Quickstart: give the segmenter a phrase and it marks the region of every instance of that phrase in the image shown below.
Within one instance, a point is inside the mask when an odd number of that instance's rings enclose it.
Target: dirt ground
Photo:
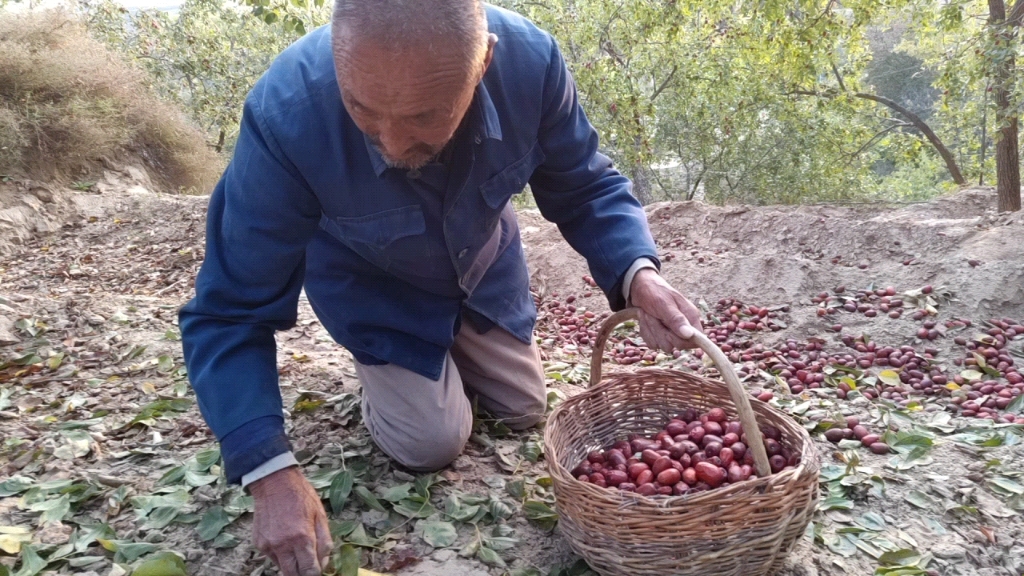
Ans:
[[[120,576],[162,549],[184,558],[189,575],[276,574],[250,544],[251,500],[222,480],[213,441],[198,412],[183,367],[175,310],[191,296],[194,275],[202,261],[206,198],[157,195],[141,170],[112,170],[89,190],[58,190],[36,183],[0,182],[0,551],[0,564],[23,576],[45,572]],[[895,287],[898,293],[935,286],[937,320],[972,319],[975,327],[958,329],[970,338],[992,317],[1024,320],[1024,215],[995,215],[991,190],[969,190],[930,203],[902,206],[715,207],[697,203],[656,204],[647,209],[669,281],[710,311],[725,297],[764,307],[790,306],[779,320],[786,328],[750,337],[766,347],[818,337],[829,348],[842,349],[841,334],[866,335],[883,345],[923,347],[915,338],[920,321],[841,313],[842,334],[829,331],[836,317],[819,317],[813,297],[836,288]],[[553,507],[543,456],[536,463],[538,432],[513,434],[483,420],[464,455],[436,477],[418,478],[394,467],[372,446],[358,416],[358,386],[349,354],[333,343],[303,300],[296,328],[278,335],[278,357],[289,430],[300,460],[329,505],[333,494],[339,507],[331,522],[343,555],[360,551],[364,567],[399,575],[583,574],[563,537],[523,502]],[[1024,573],[1022,426],[962,418],[949,408],[948,396],[925,397],[907,409],[861,396],[843,401],[825,387],[791,395],[774,380],[754,374],[746,381],[753,391],[774,390],[773,403],[813,429],[822,418],[841,413],[884,428],[883,422],[916,432],[927,451],[886,456],[835,447],[815,432],[823,462],[821,509],[783,572],[789,576],[886,574],[1019,575]],[[588,288],[586,264],[536,211],[521,210],[520,219],[535,289],[542,305],[539,330],[554,401],[582,390],[590,347],[569,345],[552,334],[551,303],[575,295],[578,311],[607,312],[603,297]],[[947,361],[964,353],[949,334],[932,342],[950,375],[961,370]],[[686,353],[677,360],[659,355],[658,366],[688,369],[695,359]],[[1020,336],[1008,344],[1011,355],[1024,358]],[[356,487],[347,495],[341,470],[349,471]]]

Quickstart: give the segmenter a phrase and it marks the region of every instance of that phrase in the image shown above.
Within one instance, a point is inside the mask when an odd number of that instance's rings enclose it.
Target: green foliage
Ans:
[[[642,0],[590,0],[585,2],[508,0],[502,3],[527,15],[558,37],[588,112],[617,164],[634,178],[641,200],[703,197],[711,201],[752,203],[845,200],[864,198],[923,199],[948,190],[949,176],[935,149],[896,112],[853,95],[859,92],[887,96],[925,118],[954,153],[964,172],[978,178],[993,173],[992,136],[994,114],[985,114],[985,79],[994,65],[1008,57],[1009,49],[985,38],[985,2],[941,4],[893,0],[863,0],[841,3],[815,1],[746,3],[681,1],[655,3]],[[988,157],[984,157],[986,121]],[[991,48],[972,50],[977,43]]]
[[[875,105],[850,97],[822,99],[792,94],[797,91],[855,90],[870,58],[865,34],[869,24],[879,19],[888,5],[870,0],[847,3],[842,8],[823,2],[737,4],[728,2],[649,2],[642,0],[539,3],[511,0],[505,3],[534,19],[557,37],[572,69],[585,106],[613,157],[636,181],[641,199],[656,199],[653,178],[668,198],[703,196],[714,201],[793,202],[803,199],[842,200],[869,193],[874,156],[859,149],[885,125],[877,119]],[[684,177],[669,185],[651,168],[660,164],[672,164]]]
[[[275,24],[268,24],[248,10],[223,0],[186,0],[176,14],[156,10],[128,11],[112,0],[95,0],[84,5],[85,14],[93,34],[148,71],[155,87],[163,96],[184,108],[207,134],[210,145],[220,152],[230,150],[237,135],[244,100],[252,86],[279,53],[307,30],[327,22],[330,8],[312,5],[300,15],[293,15]]]
[[[635,192],[642,201],[700,198],[716,202],[785,203],[873,199],[920,200],[951,190],[949,173],[933,146],[897,112],[855,95],[861,93],[882,95],[919,114],[947,145],[969,181],[994,181],[993,138],[998,123],[987,88],[994,70],[1017,50],[987,24],[987,1],[967,0],[939,3],[904,0],[806,0],[747,3],[687,0],[501,0],[497,3],[521,13],[557,37],[588,115],[599,131],[606,151],[635,183]],[[331,5],[323,0],[243,0],[242,6],[220,0],[187,0],[177,14],[148,11],[129,13],[110,0],[88,0],[85,10],[92,32],[149,71],[155,88],[190,112],[218,151],[230,151],[247,91],[281,50],[304,33],[329,21]],[[1014,76],[1013,109],[1019,113],[1024,74]],[[531,197],[524,193],[516,203],[529,206]]]
[[[325,0],[241,0],[245,4],[252,7],[252,14],[268,24],[279,24],[286,33],[302,35],[313,28],[326,22],[329,18],[329,6],[325,9]]]
[[[991,94],[993,73],[1015,51],[1022,51],[1019,36],[1014,47],[994,35],[998,29],[988,23],[988,2],[984,0],[968,0],[941,4],[919,3],[912,12],[912,32],[901,46],[902,50],[923,60],[926,66],[935,73],[934,86],[939,93],[935,114],[938,131],[956,155],[968,181],[995,183],[994,139],[998,126],[997,115]],[[1017,73],[1011,88],[1011,109],[1018,117],[1024,108],[1024,79]]]

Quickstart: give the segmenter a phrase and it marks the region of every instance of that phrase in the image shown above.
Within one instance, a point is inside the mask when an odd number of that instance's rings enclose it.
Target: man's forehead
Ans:
[[[437,92],[448,92],[462,88],[473,78],[471,72],[464,67],[457,57],[438,51],[399,51],[369,44],[335,52],[335,62],[339,83],[345,92],[358,100],[362,94],[372,92],[376,96],[385,93],[397,98],[405,96],[410,92],[430,93]]]

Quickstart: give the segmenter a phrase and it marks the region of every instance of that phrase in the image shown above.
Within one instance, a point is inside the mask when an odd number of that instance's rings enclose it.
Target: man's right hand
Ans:
[[[279,470],[247,486],[255,501],[253,533],[254,543],[257,549],[273,560],[284,576],[319,576],[328,565],[332,544],[326,513],[317,493],[296,466]]]

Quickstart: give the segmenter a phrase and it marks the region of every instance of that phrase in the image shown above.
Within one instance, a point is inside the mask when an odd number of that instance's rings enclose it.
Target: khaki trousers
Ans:
[[[537,424],[546,412],[546,393],[544,376],[536,343],[524,344],[499,327],[495,327],[481,335],[465,320],[448,355],[440,379],[435,381],[395,365],[363,365],[356,362],[356,371],[362,387],[362,415],[373,440],[384,452],[403,465],[415,471],[434,471],[444,467],[460,455],[472,431],[473,418],[470,397],[475,397],[479,408],[500,419],[513,430],[525,429]]]

